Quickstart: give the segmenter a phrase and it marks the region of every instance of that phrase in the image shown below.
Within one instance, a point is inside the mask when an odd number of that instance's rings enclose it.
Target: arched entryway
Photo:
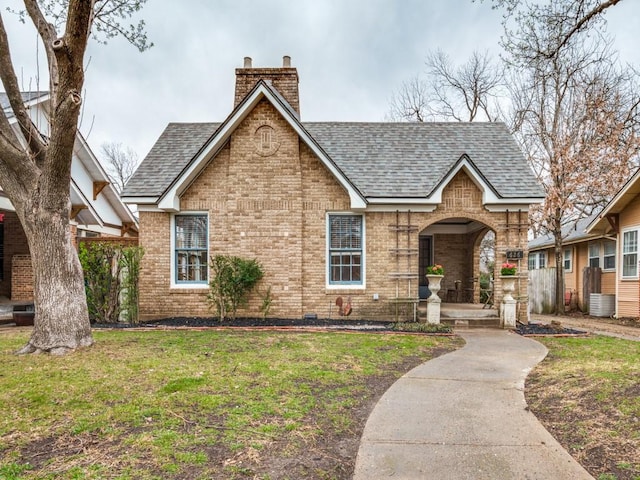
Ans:
[[[495,261],[495,232],[487,225],[471,218],[462,217],[444,219],[426,226],[419,233],[419,272],[420,298],[425,299],[429,295],[427,279],[424,273],[428,265],[439,264],[444,267],[445,273],[439,294],[444,303],[491,303],[493,299],[493,273]]]

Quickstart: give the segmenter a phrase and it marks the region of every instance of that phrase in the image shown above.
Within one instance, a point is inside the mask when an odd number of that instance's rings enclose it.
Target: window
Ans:
[[[589,267],[597,268],[600,267],[600,242],[593,242],[589,243],[588,247],[589,263]]]
[[[541,252],[537,252],[529,253],[528,258],[528,270],[542,269],[546,267],[546,257],[545,252],[539,251]]]
[[[329,215],[329,230],[328,234],[329,252],[329,285],[363,285],[363,217],[359,215],[342,215]]]
[[[603,243],[603,270],[615,270],[616,264],[616,242],[611,240],[605,240]]]
[[[623,233],[622,258],[622,277],[638,277],[638,232],[636,229],[631,231],[627,231]]]
[[[563,266],[565,271],[571,272],[572,270],[572,248],[568,248],[563,250]]]
[[[174,217],[175,223],[175,235],[174,239],[175,257],[175,279],[176,283],[207,283],[208,279],[208,266],[207,262],[208,256],[208,222],[206,213],[197,215],[177,215]]]
[[[604,270],[608,270],[611,271],[616,269],[616,242],[612,240],[601,240],[603,241],[590,242],[588,246],[589,266],[595,268],[600,267]]]

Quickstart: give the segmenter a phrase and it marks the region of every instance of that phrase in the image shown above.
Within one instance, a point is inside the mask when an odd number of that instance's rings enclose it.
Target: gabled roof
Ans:
[[[48,98],[50,92],[44,91],[27,91],[21,93],[23,101],[27,106],[37,103]],[[13,117],[14,115],[11,109],[8,97],[5,92],[0,92],[0,106],[8,117]]]
[[[576,222],[573,222],[563,227],[562,231],[563,245],[568,245],[599,238],[602,236],[591,233],[587,233],[587,227],[594,219],[598,217],[598,213],[593,215],[580,219]],[[528,242],[528,247],[529,251],[542,250],[554,246],[555,242],[552,234],[547,234],[538,237]]]
[[[629,203],[640,194],[640,168],[635,173],[622,187],[609,203],[605,207],[602,211],[587,227],[587,231],[591,233],[606,233],[612,229],[611,225],[607,219],[607,216],[621,213]]]
[[[260,81],[222,124],[205,123],[169,124],[127,185],[122,195],[128,203],[157,204],[162,208],[178,210],[178,197],[226,142],[236,127],[262,98],[268,99],[350,194],[353,208],[362,208],[368,203],[400,203],[432,205],[439,203],[442,190],[455,173],[464,169],[485,193],[485,202],[497,204],[532,204],[545,197],[511,134],[503,123],[382,123],[300,122],[297,114],[269,82]]]

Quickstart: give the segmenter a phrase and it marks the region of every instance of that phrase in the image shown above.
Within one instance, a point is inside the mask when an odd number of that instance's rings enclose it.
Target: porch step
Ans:
[[[449,318],[441,317],[441,323],[443,324],[450,325],[455,328],[500,328],[500,319],[497,317],[473,318]]]

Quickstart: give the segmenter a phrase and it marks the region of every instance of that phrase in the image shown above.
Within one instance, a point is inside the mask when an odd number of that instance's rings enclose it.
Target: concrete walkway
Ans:
[[[547,349],[537,342],[503,330],[473,330],[460,333],[467,343],[462,349],[434,359],[415,368],[400,379],[383,395],[371,414],[365,427],[356,461],[354,480],[392,479],[397,480],[448,479],[463,480],[571,479],[576,480],[593,478],[562,448],[527,409],[524,397],[524,381],[529,371],[546,356]]]

